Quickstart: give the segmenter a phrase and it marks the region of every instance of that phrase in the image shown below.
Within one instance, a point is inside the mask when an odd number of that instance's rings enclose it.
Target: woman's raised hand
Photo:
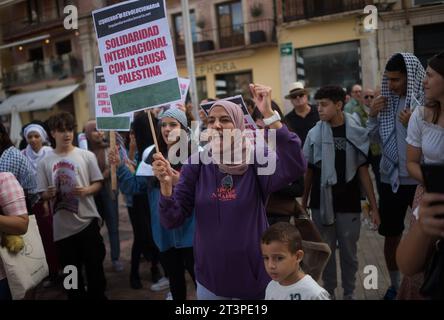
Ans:
[[[152,166],[154,175],[158,178],[161,183],[172,183],[173,174],[172,169],[169,162],[165,159],[161,153],[155,153],[153,156],[153,160]]]
[[[273,116],[274,114],[273,110],[271,106],[271,95],[272,91],[271,87],[266,86],[259,84],[250,84],[249,86],[251,94],[256,105],[259,110],[264,117],[267,118]]]

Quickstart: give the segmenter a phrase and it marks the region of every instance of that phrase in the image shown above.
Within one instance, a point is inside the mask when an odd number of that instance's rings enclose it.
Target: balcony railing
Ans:
[[[63,12],[58,10],[63,10],[63,8],[58,8],[54,5],[48,7],[42,8],[39,13],[33,12],[30,17],[27,12],[23,11],[19,11],[13,15],[15,17],[7,17],[7,20],[1,22],[3,35],[4,37],[9,38],[19,36],[31,32],[38,32],[43,29],[47,28],[51,28],[55,26],[63,26],[63,20],[65,16]]]
[[[53,18],[47,17],[38,21],[29,22],[27,19],[18,20],[2,25],[2,30],[4,38],[8,39],[24,35],[32,32],[36,33],[49,28],[58,27],[63,27],[63,18]]]
[[[366,5],[374,3],[372,0],[331,0],[327,1],[323,0],[282,0],[283,8],[283,18],[284,22],[306,19],[334,14],[338,13],[363,9]]]
[[[271,19],[264,19],[266,20],[255,21],[242,24],[233,25],[229,27],[209,29],[205,29],[195,33],[193,35],[194,42],[193,43],[194,53],[200,53],[222,49],[254,45],[262,43],[277,43],[276,36],[275,21]],[[176,56],[183,56],[185,53],[185,48],[183,39],[176,38]]]
[[[8,87],[28,84],[42,81],[57,80],[57,79],[61,80],[69,77],[81,75],[83,70],[82,65],[82,61],[69,54],[65,54],[57,58],[44,60],[45,61],[35,61],[13,66],[8,69],[4,72],[3,78],[5,86]]]

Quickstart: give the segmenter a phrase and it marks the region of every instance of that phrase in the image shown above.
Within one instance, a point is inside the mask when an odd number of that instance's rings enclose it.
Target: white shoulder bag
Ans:
[[[29,219],[28,228],[26,234],[22,235],[25,244],[23,249],[19,252],[15,254],[10,252],[5,248],[0,246],[0,254],[11,292],[12,297],[14,300],[23,299],[27,291],[37,286],[42,280],[48,276],[49,272],[45,254],[41,238],[35,216],[30,214]]]

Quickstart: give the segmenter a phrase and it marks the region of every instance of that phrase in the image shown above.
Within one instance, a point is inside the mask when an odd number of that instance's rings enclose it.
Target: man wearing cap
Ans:
[[[319,115],[316,107],[308,105],[308,91],[304,87],[304,85],[300,82],[293,82],[290,86],[289,94],[285,96],[285,99],[289,99],[293,105],[294,109],[285,116],[285,120],[288,126],[298,135],[302,142],[302,144],[304,143],[308,132],[319,120]]]

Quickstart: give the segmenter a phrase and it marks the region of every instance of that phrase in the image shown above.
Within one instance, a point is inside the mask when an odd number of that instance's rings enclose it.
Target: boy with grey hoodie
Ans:
[[[371,180],[368,171],[367,157],[369,148],[368,130],[364,128],[350,115],[342,111],[345,101],[345,92],[340,86],[325,86],[318,90],[315,95],[318,105],[320,120],[309,132],[303,150],[308,163],[308,168],[305,179],[306,183],[302,204],[306,209],[309,196],[313,220],[318,228],[324,241],[330,246],[331,254],[323,274],[324,287],[334,300],[337,283],[336,260],[335,254],[337,242],[339,246],[340,262],[344,294],[344,299],[356,299],[354,294],[356,274],[358,268],[357,249],[357,243],[360,234],[361,192],[360,183],[370,202],[373,222],[379,225],[379,214]]]

